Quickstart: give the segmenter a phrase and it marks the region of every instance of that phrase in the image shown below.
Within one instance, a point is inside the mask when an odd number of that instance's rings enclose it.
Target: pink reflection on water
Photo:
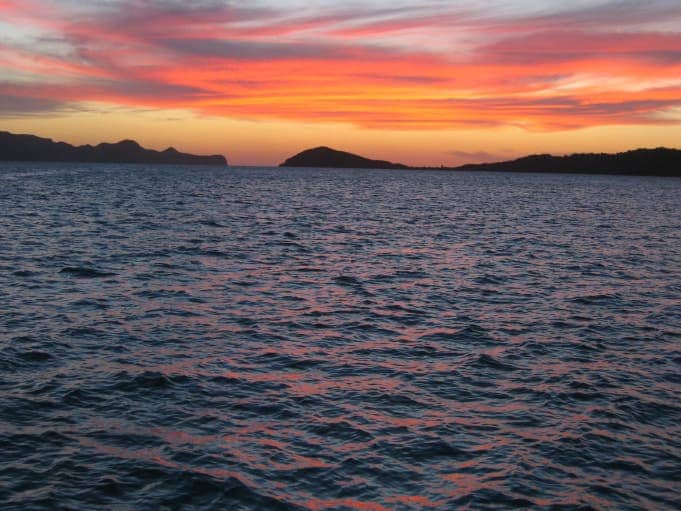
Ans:
[[[496,489],[501,481],[505,480],[507,476],[511,474],[513,470],[513,466],[501,466],[497,471],[483,475],[479,475],[468,472],[455,472],[445,475],[444,479],[448,484],[446,485],[447,489],[443,490],[443,494],[451,498],[457,498],[465,496],[484,489]],[[472,468],[479,462],[472,460],[469,462],[461,463],[458,468],[462,469]]]
[[[414,506],[415,505],[421,508],[436,508],[442,505],[442,503],[433,501],[425,497],[416,495],[401,495],[403,496],[398,496],[388,499],[388,502],[393,502],[399,504]]]
[[[335,499],[329,500],[315,499],[311,499],[302,504],[313,511],[321,511],[332,508],[343,507],[359,511],[392,511],[392,510],[378,503],[360,501],[352,499]]]
[[[223,372],[220,376],[229,379],[240,380],[250,382],[272,383],[298,381],[304,378],[303,373],[293,372],[274,371],[268,373],[246,372],[239,372],[230,370]]]
[[[288,471],[312,468],[327,468],[331,465],[320,459],[298,454],[286,443],[275,438],[281,433],[277,429],[280,425],[274,422],[265,424],[255,423],[236,429],[231,435],[196,435],[184,431],[163,427],[147,428],[124,422],[110,419],[93,421],[93,425],[104,427],[109,431],[121,435],[130,434],[144,436],[151,436],[162,439],[166,444],[175,446],[186,445],[200,446],[211,445],[225,449],[225,454],[246,465],[262,471],[276,470]],[[149,460],[173,468],[180,468],[218,477],[220,473],[213,469],[189,468],[165,459],[157,448],[141,449],[126,449],[108,445],[84,438],[81,444],[127,459],[140,459]],[[272,456],[275,451],[281,459],[273,460]],[[223,473],[233,474],[227,471]]]
[[[251,487],[255,487],[255,483],[242,474],[224,469],[216,468],[195,467],[180,463],[177,463],[163,456],[158,448],[134,449],[130,449],[103,444],[85,437],[80,437],[79,442],[83,447],[93,449],[104,454],[120,458],[139,461],[140,460],[157,464],[170,469],[185,471],[205,475],[219,479],[235,479]]]

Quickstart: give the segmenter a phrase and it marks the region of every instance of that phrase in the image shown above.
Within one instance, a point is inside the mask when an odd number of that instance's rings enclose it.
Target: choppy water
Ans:
[[[0,501],[1,509],[115,509],[356,510],[487,509],[679,509],[681,474],[681,180],[658,178],[426,172],[243,169],[5,164],[0,169]]]

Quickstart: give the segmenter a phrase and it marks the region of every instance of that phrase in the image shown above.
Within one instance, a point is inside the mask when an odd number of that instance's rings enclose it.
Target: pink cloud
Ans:
[[[0,48],[0,69],[36,75],[33,83],[5,81],[0,89],[28,111],[87,101],[156,108],[183,108],[206,114],[245,118],[274,118],[313,121],[340,121],[373,128],[422,129],[510,125],[533,129],[565,129],[608,124],[641,124],[662,122],[658,113],[681,105],[678,78],[681,74],[681,33],[637,28],[635,16],[612,9],[571,10],[550,16],[501,17],[493,13],[453,10],[438,15],[428,7],[346,10],[297,16],[285,10],[270,8],[234,8],[220,3],[178,4],[126,1],[78,8],[33,0],[22,1],[0,0],[5,17],[32,31],[30,37],[19,32]],[[665,9],[634,7],[646,24],[662,22],[681,13],[681,9],[663,1]],[[70,51],[48,51],[55,42]]]

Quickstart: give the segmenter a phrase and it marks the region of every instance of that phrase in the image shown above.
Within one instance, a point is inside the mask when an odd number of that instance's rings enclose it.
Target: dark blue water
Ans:
[[[679,509],[681,489],[681,179],[628,177],[380,171],[344,171],[3,164],[0,173],[0,509],[54,509],[415,510],[428,509]]]

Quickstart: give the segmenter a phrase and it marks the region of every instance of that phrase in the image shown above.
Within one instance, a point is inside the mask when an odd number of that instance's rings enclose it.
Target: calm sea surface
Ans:
[[[0,509],[144,510],[148,509],[323,510],[588,509],[680,509],[681,493],[681,179],[594,176],[382,171],[348,171],[27,164],[0,165]]]

